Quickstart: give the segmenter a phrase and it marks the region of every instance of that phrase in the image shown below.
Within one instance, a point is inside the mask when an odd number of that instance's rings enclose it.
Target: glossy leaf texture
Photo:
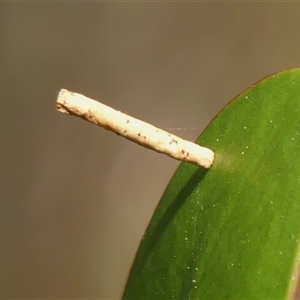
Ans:
[[[170,182],[155,212],[141,243],[130,274],[124,294],[124,299],[283,299],[289,298],[295,286],[300,233],[300,69],[293,69],[278,73],[257,83],[230,102],[215,118],[197,140],[199,144],[210,148],[215,152],[216,158],[213,167],[208,171],[186,163],[181,164]]]

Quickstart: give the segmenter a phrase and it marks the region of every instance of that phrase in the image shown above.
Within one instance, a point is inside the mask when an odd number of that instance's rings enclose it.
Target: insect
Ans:
[[[142,146],[167,155],[178,160],[189,162],[195,165],[207,168],[212,166],[214,159],[214,152],[208,148],[202,147],[192,142],[182,139],[179,137],[145,122],[134,118],[83,95],[63,89],[59,93],[57,100],[56,109],[64,114],[77,116],[99,126],[111,131],[128,139]],[[177,130],[180,128],[170,128],[169,129]]]

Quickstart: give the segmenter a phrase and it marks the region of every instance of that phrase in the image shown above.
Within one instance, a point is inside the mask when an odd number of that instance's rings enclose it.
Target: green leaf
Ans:
[[[209,171],[184,163],[180,165],[165,192],[156,210],[140,246],[128,280],[123,299],[288,299],[294,287],[300,235],[300,69],[292,69],[269,77],[256,84],[238,96],[221,111],[197,140],[199,144],[215,151],[216,158],[213,166]]]

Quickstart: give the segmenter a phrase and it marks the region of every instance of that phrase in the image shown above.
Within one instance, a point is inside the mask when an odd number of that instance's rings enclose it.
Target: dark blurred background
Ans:
[[[75,118],[65,116],[55,111],[55,100],[60,89],[65,88],[99,100],[117,109],[165,129],[172,128],[172,133],[194,141],[208,123],[226,103],[253,83],[268,75],[283,69],[300,66],[300,3],[276,3],[116,2],[30,2],[20,3],[9,2],[0,4],[0,62],[1,72],[0,107],[1,135],[0,162],[1,166],[0,237],[0,298],[37,298],[120,299],[129,270],[142,235],[165,188],[179,162],[137,146],[113,134]]]

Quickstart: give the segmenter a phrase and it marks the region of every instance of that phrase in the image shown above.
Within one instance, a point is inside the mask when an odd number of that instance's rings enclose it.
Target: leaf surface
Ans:
[[[181,164],[170,182],[155,212],[142,241],[130,274],[124,294],[124,299],[288,299],[294,287],[300,235],[300,69],[293,69],[278,73],[257,83],[230,102],[215,118],[197,140],[200,145],[208,147],[215,152],[216,157],[213,167],[208,171],[186,163]]]

